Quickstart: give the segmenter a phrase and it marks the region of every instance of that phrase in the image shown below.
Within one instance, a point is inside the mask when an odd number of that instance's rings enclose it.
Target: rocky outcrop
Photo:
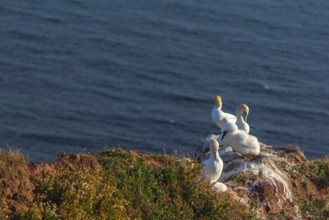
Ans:
[[[241,202],[249,204],[253,206],[255,211],[259,217],[282,217],[290,219],[302,219],[308,216],[307,210],[301,210],[301,202],[312,204],[311,201],[317,200],[322,202],[324,206],[328,206],[328,194],[324,195],[319,193],[319,189],[307,176],[300,172],[307,162],[306,158],[300,149],[294,146],[290,146],[283,148],[274,147],[262,144],[260,156],[245,156],[233,151],[231,147],[225,146],[220,148],[219,154],[224,163],[224,168],[219,181],[226,184]]]

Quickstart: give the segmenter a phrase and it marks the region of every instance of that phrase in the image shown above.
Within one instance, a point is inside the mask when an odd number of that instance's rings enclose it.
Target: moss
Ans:
[[[297,196],[297,203],[301,212],[302,213],[304,218],[309,218],[307,217],[312,216],[312,219],[329,219],[329,212],[328,206],[329,208],[328,198],[324,199],[313,199],[307,200],[309,199],[303,199]]]
[[[247,180],[247,178],[246,174],[242,171],[239,172],[231,176],[230,179],[236,181],[243,181]]]
[[[307,176],[318,186],[321,188],[329,187],[329,159],[327,156],[327,158],[320,160],[316,160],[308,161],[305,166],[304,168],[304,172],[305,170]]]
[[[308,215],[309,216],[312,216],[312,219],[329,219],[329,197],[327,196],[323,198],[319,199],[312,198],[308,199],[300,196],[299,194],[295,195],[297,204],[298,205],[301,212],[306,219]]]
[[[291,219],[291,216],[289,214],[290,210],[284,209],[283,208],[280,212],[276,213],[275,212],[272,216],[271,214],[271,218],[276,219],[284,220],[285,219]]]
[[[298,204],[302,213],[312,213],[314,210],[315,209],[313,204],[310,202],[306,200],[300,199],[298,202]]]
[[[301,196],[301,193],[296,193],[297,203],[302,213],[306,216],[310,215],[316,219],[329,219],[329,198],[327,194],[329,185],[329,158],[327,157],[323,159],[313,160],[308,161],[304,164],[293,167],[293,171],[291,175],[292,177],[298,174],[304,174],[308,179],[312,181],[318,190],[319,190],[320,194],[317,199],[312,196],[308,198],[304,196]],[[325,192],[321,195],[321,191]]]

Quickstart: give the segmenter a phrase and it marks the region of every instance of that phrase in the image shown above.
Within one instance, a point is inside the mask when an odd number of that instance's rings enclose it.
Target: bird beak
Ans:
[[[228,132],[229,131],[223,131],[223,136],[222,134],[221,140],[223,140],[226,135]]]

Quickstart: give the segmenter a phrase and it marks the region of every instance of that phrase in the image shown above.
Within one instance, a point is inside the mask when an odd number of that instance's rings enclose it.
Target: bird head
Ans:
[[[217,108],[221,108],[222,106],[222,100],[220,96],[215,96],[214,99],[214,103]]]
[[[210,151],[213,152],[217,152],[219,149],[219,142],[218,144],[217,140],[213,139],[210,141],[209,148],[210,146]]]
[[[247,120],[247,117],[249,113],[249,107],[245,104],[241,104],[237,106],[236,109],[236,115],[239,116],[237,117],[242,116],[245,121]]]

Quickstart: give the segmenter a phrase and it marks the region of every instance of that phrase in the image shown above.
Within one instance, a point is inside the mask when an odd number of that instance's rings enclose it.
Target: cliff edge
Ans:
[[[28,163],[26,157],[16,151],[11,150],[5,151],[0,149],[0,219],[178,219],[269,219],[329,219],[329,159],[308,160],[297,146],[275,147],[262,144],[260,155],[251,157],[243,156],[235,152],[229,147],[221,147],[219,154],[224,162],[224,168],[220,181],[228,185],[228,192],[218,193],[207,183],[200,180],[200,173],[202,166],[195,159],[176,155],[142,153],[115,148],[109,150],[105,150],[98,154],[61,154],[57,161],[50,163]]]

